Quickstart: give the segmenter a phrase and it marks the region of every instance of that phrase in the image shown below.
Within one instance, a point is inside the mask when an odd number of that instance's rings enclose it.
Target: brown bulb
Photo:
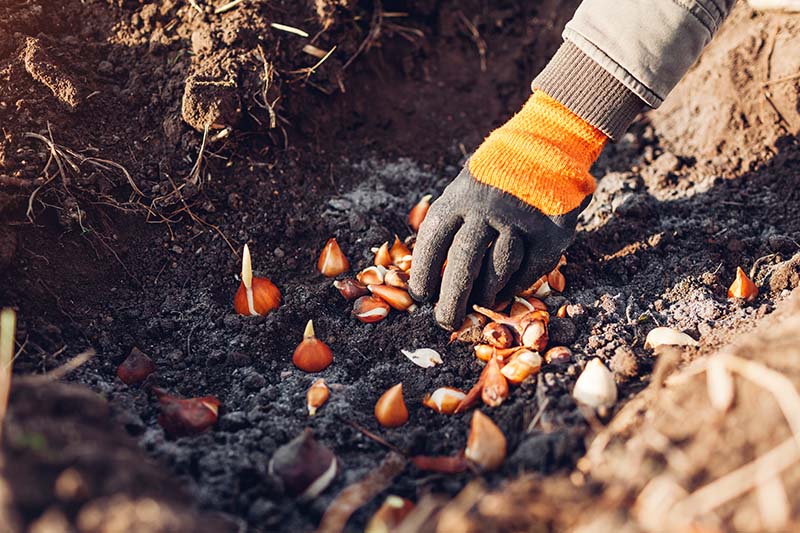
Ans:
[[[307,372],[320,372],[329,366],[333,361],[333,356],[329,347],[323,342],[315,337],[313,325],[313,320],[308,321],[304,334],[304,338],[294,351],[293,358],[293,362],[296,367]]]
[[[506,439],[502,432],[492,420],[480,411],[476,410],[473,415],[465,454],[466,458],[485,471],[497,470],[505,460],[507,448]]]
[[[335,238],[330,238],[327,242],[322,251],[318,260],[317,267],[318,271],[327,277],[334,277],[349,270],[350,266],[349,262],[339,246]]]
[[[374,413],[375,417],[382,426],[390,428],[397,427],[407,422],[409,417],[408,411],[403,398],[402,382],[385,391],[375,404]]]

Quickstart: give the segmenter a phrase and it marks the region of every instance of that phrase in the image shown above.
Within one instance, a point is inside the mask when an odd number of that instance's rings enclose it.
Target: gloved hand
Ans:
[[[595,187],[589,168],[599,155],[607,139],[605,135],[543,92],[537,91],[529,99],[521,111],[505,124],[491,133],[469,160],[461,172],[432,205],[420,228],[414,249],[409,289],[414,298],[423,301],[431,299],[442,281],[435,313],[437,322],[446,329],[455,329],[463,320],[469,302],[492,307],[498,294],[511,295],[523,290],[555,267],[561,254],[573,240],[578,215],[588,204]],[[445,274],[439,275],[446,258]]]

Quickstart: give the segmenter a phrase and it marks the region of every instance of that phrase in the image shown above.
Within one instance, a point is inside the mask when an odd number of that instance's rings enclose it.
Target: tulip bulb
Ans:
[[[333,356],[329,347],[322,341],[316,338],[312,320],[309,320],[304,333],[304,338],[294,351],[293,358],[293,364],[298,368],[306,372],[320,372],[329,366],[333,361]]]
[[[744,299],[748,302],[754,301],[758,294],[758,287],[754,284],[740,267],[737,267],[736,278],[728,290],[727,294],[729,298],[740,298]]]
[[[509,328],[501,324],[495,322],[491,322],[484,327],[483,332],[483,340],[488,344],[501,349],[510,348],[514,343],[514,334]]]
[[[402,383],[399,383],[386,391],[377,401],[374,408],[374,415],[378,422],[384,427],[391,428],[397,427],[406,423],[409,417],[408,411],[403,398]]]
[[[395,270],[391,269],[386,272],[384,279],[384,283],[389,286],[405,290],[409,289],[408,288],[408,283],[410,276],[408,273],[402,270]]]
[[[537,351],[543,351],[548,341],[547,326],[549,322],[549,312],[541,310],[535,310],[522,315],[513,317],[505,315],[484,307],[474,305],[473,309],[495,321],[496,323],[508,326],[515,330],[523,346],[531,348]]]
[[[493,356],[487,365],[485,380],[481,394],[481,398],[486,405],[492,407],[496,407],[502,404],[507,397],[509,392],[508,383],[505,377],[501,372],[497,356]]]
[[[449,387],[442,387],[430,394],[425,396],[422,402],[425,406],[430,408],[438,413],[445,414],[452,414],[461,402],[466,397],[465,393],[457,389]]]
[[[359,282],[365,285],[379,285],[384,283],[385,276],[387,272],[387,269],[381,266],[371,266],[361,271],[356,277]]]
[[[367,287],[358,281],[353,279],[345,279],[343,280],[337,280],[333,282],[333,285],[347,301],[351,301],[365,295],[369,294]]]
[[[414,302],[408,292],[399,288],[386,285],[368,285],[368,288],[374,295],[379,297],[387,303],[393,308],[400,311],[409,310],[413,310]]]
[[[286,490],[289,494],[303,500],[309,500],[315,498],[325,490],[336,476],[338,466],[336,458],[330,450],[314,438],[311,429],[307,428],[298,437],[277,449],[270,461],[268,467],[269,473],[281,479]]]
[[[574,399],[593,408],[606,407],[611,407],[617,402],[617,387],[612,374],[606,367],[600,359],[596,358],[589,361],[577,381],[573,389],[572,395]]]
[[[349,270],[350,266],[349,262],[339,246],[335,238],[330,238],[327,242],[322,251],[318,260],[317,267],[318,271],[327,277],[334,277]]]
[[[117,375],[121,381],[128,385],[138,383],[145,380],[148,376],[154,372],[156,368],[154,362],[138,348],[133,347],[128,356],[117,369]]]
[[[167,394],[163,389],[153,388],[154,393],[158,399],[161,407],[161,412],[157,418],[158,422],[170,436],[177,437],[201,433],[215,424],[217,420],[220,403],[216,397],[210,396],[182,399]]]
[[[408,220],[409,226],[416,232],[418,231],[430,207],[430,201],[433,195],[425,195],[412,209],[409,215]]]
[[[548,296],[551,292],[547,278],[547,274],[538,279],[530,286],[526,289],[521,292],[520,296],[526,297],[533,296],[537,298],[544,298]]]
[[[390,306],[383,300],[376,296],[362,296],[355,301],[352,313],[359,321],[366,323],[374,323],[383,320],[389,314]]]
[[[395,235],[395,240],[389,251],[392,261],[396,265],[401,267],[400,263],[405,261],[411,257],[412,253],[406,244],[401,241],[397,235]]]
[[[472,416],[471,427],[465,452],[465,457],[484,471],[490,471],[497,470],[505,460],[507,447],[506,439],[499,427],[486,415],[477,409]]]
[[[281,298],[280,291],[268,278],[253,277],[251,257],[248,245],[244,245],[242,260],[241,282],[234,299],[234,308],[238,314],[246,316],[262,316],[275,309],[279,306]]]
[[[546,325],[544,321],[533,319],[522,323],[521,343],[522,345],[533,349],[537,351],[544,351],[549,339]]]
[[[374,265],[383,267],[388,268],[392,263],[392,258],[389,252],[388,242],[385,242],[379,247],[375,253],[374,261]]]
[[[558,268],[548,274],[547,279],[547,283],[551,289],[559,293],[564,291],[566,284],[565,276],[561,273]]]
[[[501,373],[511,384],[518,385],[530,376],[534,375],[539,372],[542,362],[542,357],[537,353],[529,350],[525,350],[517,353],[501,370]]]
[[[319,408],[326,402],[329,397],[329,390],[324,379],[318,378],[307,391],[307,408],[310,416],[314,416]]]

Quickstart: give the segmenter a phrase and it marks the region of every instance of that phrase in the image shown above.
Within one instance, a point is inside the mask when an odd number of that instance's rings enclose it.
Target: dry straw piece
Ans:
[[[10,308],[3,308],[0,312],[0,441],[2,438],[2,433],[3,423],[7,409],[12,377],[12,370],[15,348],[16,322],[16,314],[14,310]]]
[[[725,365],[724,355],[716,355],[709,358],[706,365],[707,391],[709,396],[710,402],[715,409],[723,413],[727,411],[733,403],[735,392],[733,377]]]

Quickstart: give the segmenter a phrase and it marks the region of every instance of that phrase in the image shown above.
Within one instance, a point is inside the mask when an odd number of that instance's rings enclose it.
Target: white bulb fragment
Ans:
[[[415,364],[423,368],[428,368],[444,363],[439,353],[432,349],[428,348],[423,348],[412,351],[402,350],[400,352]]]
[[[576,382],[572,394],[573,398],[577,401],[593,408],[610,407],[616,403],[617,399],[617,387],[612,374],[605,366],[600,359],[596,358],[589,361]]]
[[[657,327],[650,331],[647,336],[643,347],[655,350],[658,347],[663,345],[672,346],[699,346],[698,342],[688,335],[684,333],[668,327]]]

